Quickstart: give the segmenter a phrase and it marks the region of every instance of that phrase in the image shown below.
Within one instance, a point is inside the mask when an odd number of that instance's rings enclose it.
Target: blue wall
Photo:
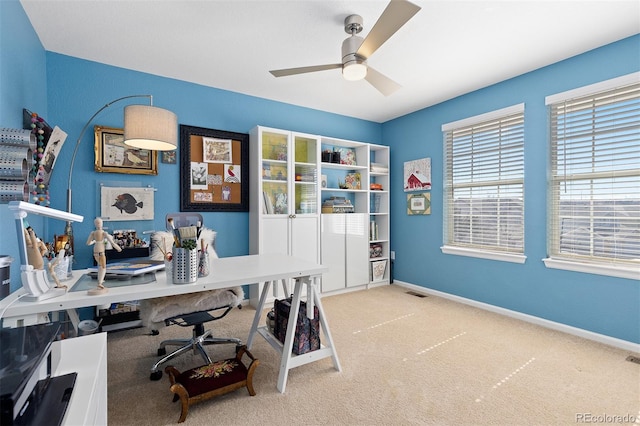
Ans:
[[[154,105],[176,112],[180,124],[245,133],[257,125],[267,126],[315,134],[380,143],[382,125],[375,123],[341,116],[198,85],[109,66],[49,52],[47,56],[48,80],[49,123],[57,125],[69,134],[51,181],[51,206],[64,210],[70,157],[82,127],[95,111],[111,100],[131,94],[153,94]],[[92,260],[91,249],[82,243],[93,228],[93,217],[98,216],[99,186],[101,182],[132,182],[157,187],[155,199],[155,221],[147,223],[110,222],[104,225],[114,229],[164,229],[164,217],[166,213],[179,211],[179,169],[180,157],[178,151],[178,165],[159,163],[158,176],[132,175],[94,172],[94,135],[92,126],[83,137],[74,166],[73,179],[73,212],[85,215],[85,222],[74,225],[76,244],[77,267],[88,266]],[[218,232],[216,247],[221,257],[249,254],[248,213],[203,213],[205,224]],[[128,103],[123,101],[105,110],[92,123],[122,128],[123,107]],[[64,229],[61,222],[59,233]]]
[[[640,344],[640,285],[635,281],[544,268],[541,259],[546,256],[545,239],[547,145],[545,96],[640,70],[638,50],[639,35],[383,124],[379,124],[104,65],[44,51],[18,1],[4,1],[0,3],[0,84],[0,127],[21,127],[21,112],[23,107],[39,113],[52,125],[57,125],[69,134],[51,181],[52,207],[64,210],[70,157],[82,127],[92,114],[109,101],[130,94],[153,94],[155,105],[175,111],[181,124],[246,133],[257,124],[291,130],[390,145],[392,149],[392,188],[402,188],[403,162],[424,157],[432,157],[432,215],[408,217],[405,212],[406,195],[399,190],[392,192],[392,249],[396,251],[395,279],[461,296]],[[442,254],[442,135],[441,124],[522,102],[526,103],[525,190],[525,253],[529,259],[522,265]],[[98,183],[103,182],[126,182],[156,187],[156,221],[131,224],[134,228],[162,229],[165,212],[179,211],[179,166],[159,163],[159,176],[94,173],[93,132],[89,129],[82,140],[73,175],[74,212],[85,216],[85,222],[74,226],[77,238],[77,267],[87,266],[92,260],[90,250],[81,243],[93,227],[91,219],[98,214]],[[205,213],[205,223],[218,231],[218,250],[222,257],[248,254],[248,213]],[[92,124],[122,127],[122,109],[126,103],[122,102],[104,111]],[[17,257],[13,228],[4,228],[0,240],[0,253]],[[46,220],[43,226],[48,237],[63,231],[63,223]],[[4,205],[0,205],[0,224],[13,219]],[[15,266],[12,270],[12,290],[20,286]],[[112,222],[109,226],[128,227],[127,222]]]
[[[22,110],[25,108],[47,118],[47,93],[46,60],[45,52],[20,3],[16,0],[0,2],[0,128],[23,128]],[[11,255],[15,259],[10,267],[11,291],[20,287],[20,266],[17,236],[14,229],[14,217],[5,206],[0,204],[0,255]],[[28,218],[34,229],[41,229],[44,225],[44,220],[38,217]]]
[[[383,141],[391,146],[392,160],[392,199],[392,249],[396,252],[395,279],[543,318],[640,344],[640,285],[639,281],[544,268],[542,259],[546,257],[546,178],[548,159],[546,96],[627,74],[640,70],[640,36],[635,36],[561,62],[391,121],[383,124]],[[525,102],[525,246],[526,264],[519,264],[442,254],[443,194],[442,188],[443,166],[443,143],[442,124]],[[432,164],[431,216],[408,216],[405,211],[406,195],[403,191],[403,162],[430,156]]]

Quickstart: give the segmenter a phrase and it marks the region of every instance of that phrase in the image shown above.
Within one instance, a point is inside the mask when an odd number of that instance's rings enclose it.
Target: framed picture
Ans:
[[[95,138],[95,171],[100,172],[157,175],[157,169],[158,155],[157,151],[134,148],[124,144],[123,129],[100,126],[94,126]]]
[[[404,163],[404,191],[407,192],[429,190],[431,189],[431,158],[424,158],[421,159],[410,161]]]
[[[176,159],[177,155],[175,150],[171,150],[173,151],[162,151],[161,154],[161,161],[162,163],[171,164],[176,164]]]
[[[233,144],[231,139],[220,139],[205,137],[203,137],[203,160],[208,163],[220,163],[227,164],[232,163],[232,148]]]
[[[430,193],[422,193],[420,194],[415,194],[407,195],[407,215],[427,215],[431,213],[430,197]]]
[[[240,212],[249,211],[249,135],[245,134],[204,128],[184,125],[180,125],[180,203],[181,211],[217,211]]]
[[[106,221],[154,220],[154,192],[152,189],[143,187],[119,187],[101,186],[100,191],[100,216]]]

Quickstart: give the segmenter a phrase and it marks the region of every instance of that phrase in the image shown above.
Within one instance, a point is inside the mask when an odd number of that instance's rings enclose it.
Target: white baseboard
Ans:
[[[575,327],[526,314],[458,296],[400,281],[394,280],[393,284],[410,289],[415,292],[433,295],[464,304],[524,321],[530,323],[583,338],[636,353],[640,353],[640,344],[604,335]]]

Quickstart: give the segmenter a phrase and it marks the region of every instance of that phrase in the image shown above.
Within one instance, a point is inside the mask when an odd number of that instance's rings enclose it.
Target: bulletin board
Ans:
[[[184,125],[180,125],[180,189],[181,211],[216,211],[241,212],[249,210],[249,135],[245,134],[205,128]]]

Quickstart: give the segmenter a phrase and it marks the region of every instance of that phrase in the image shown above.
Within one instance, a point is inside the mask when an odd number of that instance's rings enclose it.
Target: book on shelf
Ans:
[[[378,238],[378,226],[376,222],[375,221],[371,221],[370,223],[370,227],[369,236],[371,241],[377,240]]]
[[[370,167],[370,171],[374,173],[388,173],[389,169],[388,170],[388,166],[378,163],[371,163]]]
[[[274,209],[272,201],[270,197],[267,193],[267,192],[263,191],[263,197],[264,201],[263,206],[263,214],[272,214],[274,213]]]

